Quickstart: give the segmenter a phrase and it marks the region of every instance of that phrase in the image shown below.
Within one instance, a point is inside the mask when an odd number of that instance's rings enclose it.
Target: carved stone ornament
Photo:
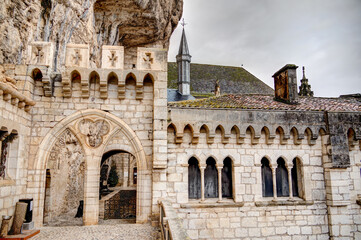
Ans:
[[[101,145],[103,141],[103,136],[107,134],[109,131],[110,127],[108,122],[104,120],[96,120],[95,122],[89,119],[83,119],[85,120],[81,120],[78,127],[80,132],[84,135],[86,136],[88,145],[95,148]]]
[[[77,139],[72,132],[68,129],[66,129],[58,138],[51,151],[50,150],[50,155],[49,160],[47,164],[47,168],[56,170],[60,169],[60,165],[66,160],[63,159],[77,159],[79,155],[83,155],[81,146],[80,145]]]

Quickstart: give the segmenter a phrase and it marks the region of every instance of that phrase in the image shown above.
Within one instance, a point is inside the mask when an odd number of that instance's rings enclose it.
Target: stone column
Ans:
[[[273,192],[274,196],[273,200],[277,200],[277,194],[276,179],[276,167],[271,167],[273,180]]]
[[[292,178],[291,171],[293,167],[293,165],[289,165],[288,167],[287,165],[288,174],[289,190],[289,199],[292,200],[293,200],[293,195],[292,182]]]
[[[204,176],[204,172],[206,167],[206,165],[199,165],[201,177],[201,202],[204,202],[205,199],[204,195],[205,191],[204,187],[205,188]]]
[[[222,200],[222,174],[223,164],[219,164],[217,165],[218,177],[218,202],[221,202]]]
[[[99,212],[99,188],[100,168],[98,159],[102,156],[97,156],[94,152],[86,156],[87,166],[85,170],[84,187],[84,200],[83,225],[94,225],[98,224]]]
[[[129,162],[130,154],[125,154],[127,153],[123,154],[122,155],[122,162],[123,172],[122,187],[127,187],[128,185],[128,178],[129,172],[128,174]]]

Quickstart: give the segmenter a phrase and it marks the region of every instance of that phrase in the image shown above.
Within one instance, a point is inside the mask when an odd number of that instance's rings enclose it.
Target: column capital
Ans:
[[[199,164],[199,168],[202,169],[204,169],[208,166],[205,164]]]

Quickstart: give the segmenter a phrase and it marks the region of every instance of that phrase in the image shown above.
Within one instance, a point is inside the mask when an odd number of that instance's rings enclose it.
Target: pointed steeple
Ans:
[[[178,92],[183,95],[190,95],[190,68],[191,56],[189,53],[189,51],[186,37],[184,27],[186,25],[183,18],[183,22],[181,24],[183,27],[182,35],[178,54],[176,57],[178,69]]]
[[[311,96],[312,98],[313,94],[313,91],[311,91],[311,85],[308,84],[308,80],[305,76],[305,69],[304,65],[302,69],[303,71],[303,78],[301,80],[301,84],[299,88],[299,96]]]
[[[178,55],[189,55],[189,51],[186,37],[184,27],[183,27],[181,40],[179,48]]]

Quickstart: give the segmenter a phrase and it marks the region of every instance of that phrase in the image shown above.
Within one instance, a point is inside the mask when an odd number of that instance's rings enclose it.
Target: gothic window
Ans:
[[[292,186],[293,196],[302,198],[304,195],[303,186],[303,182],[302,180],[303,176],[302,172],[301,163],[300,159],[296,158],[294,158],[293,161],[293,167],[291,171],[292,182]]]
[[[188,191],[189,199],[197,199],[201,198],[201,176],[199,167],[198,162],[196,158],[192,157],[188,162]]]
[[[297,197],[299,196],[298,183],[298,174],[297,172],[299,167],[297,163],[297,159],[294,159],[293,162],[293,167],[291,171],[292,181],[292,188],[293,196],[297,196]]]
[[[218,196],[218,174],[215,160],[212,158],[208,158],[206,162],[207,166],[204,173],[205,188],[204,192],[205,196],[205,198],[217,198]]]
[[[277,161],[276,177],[277,195],[279,197],[284,197],[289,196],[289,190],[288,173],[287,169],[285,165],[285,162],[283,158],[279,158]]]
[[[269,162],[267,158],[263,158],[261,161],[262,167],[261,166],[262,178],[262,189],[263,197],[273,197],[273,182],[272,171],[270,167]]]
[[[222,176],[222,197],[228,198],[232,198],[233,194],[232,183],[232,162],[230,158],[226,158],[223,163]]]
[[[14,139],[16,135],[12,133],[10,134],[9,135],[7,131],[0,131],[1,150],[0,157],[0,178],[2,178],[2,179],[6,177],[6,160],[7,162],[10,146],[10,144]]]

